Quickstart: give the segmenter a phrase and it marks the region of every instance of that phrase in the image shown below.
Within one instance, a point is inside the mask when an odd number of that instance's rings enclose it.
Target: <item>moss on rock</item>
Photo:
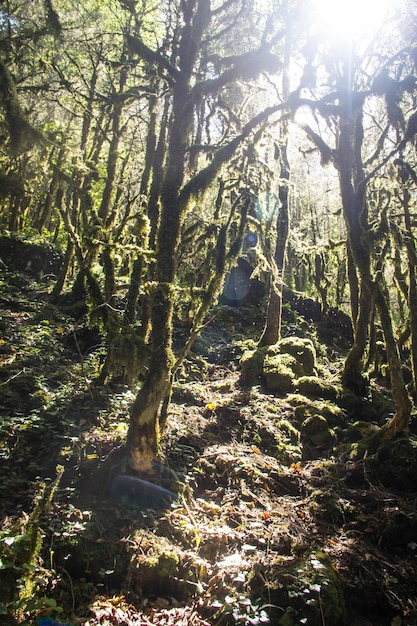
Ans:
[[[250,349],[243,353],[240,363],[241,367],[241,383],[248,386],[264,383],[271,391],[288,392],[294,388],[294,383],[298,378],[315,374],[316,364],[316,353],[313,342],[309,339],[297,337],[288,337],[271,346]]]
[[[341,428],[345,426],[346,418],[345,412],[341,408],[329,401],[311,400],[303,396],[299,396],[295,395],[292,399],[292,403],[296,402],[295,413],[296,423],[301,424],[309,417],[319,416],[322,417],[333,427]]]
[[[358,420],[348,427],[346,435],[348,440],[353,442],[365,438],[370,437],[378,432],[379,432],[380,428],[376,424],[360,420]]]
[[[263,348],[251,349],[244,352],[240,361],[241,373],[240,380],[241,384],[249,386],[260,384],[262,382],[264,361],[267,354],[268,347]]]
[[[266,356],[263,365],[263,373],[267,386],[271,391],[286,392],[293,390],[295,380],[298,375],[302,373],[302,367],[295,357],[288,354],[278,354],[274,355]]]
[[[276,453],[274,456],[280,461],[284,463],[293,463],[298,461],[301,459],[302,455],[300,443],[300,433],[288,420],[282,419],[276,422],[277,431],[275,436],[276,444]]]
[[[335,434],[329,427],[327,420],[323,416],[317,415],[312,415],[304,420],[301,426],[301,435],[311,441],[316,447],[323,449],[329,449],[335,442]]]
[[[292,336],[294,337],[287,337],[280,340],[277,344],[280,353],[290,354],[292,356],[302,365],[302,375],[312,375],[315,373],[316,363],[316,351],[313,343],[310,339]]]
[[[402,437],[397,439],[384,442],[379,446],[377,453],[377,459],[374,468],[380,480],[386,487],[391,488],[399,489],[406,492],[412,492],[417,491],[417,437],[413,436],[408,438]]]
[[[341,524],[344,520],[344,511],[338,499],[334,497],[331,493],[317,489],[311,495],[310,509],[315,516],[324,521],[333,524]]]
[[[297,382],[297,388],[301,394],[334,401],[340,398],[342,393],[342,387],[328,382],[316,376],[301,376]]]

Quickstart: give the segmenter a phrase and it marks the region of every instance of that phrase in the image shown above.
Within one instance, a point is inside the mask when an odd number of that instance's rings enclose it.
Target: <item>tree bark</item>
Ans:
[[[151,309],[151,355],[148,375],[136,398],[132,409],[127,441],[127,453],[129,465],[137,471],[149,470],[150,464],[158,453],[159,439],[159,411],[169,387],[173,362],[172,343],[172,323],[174,284],[177,262],[177,251],[182,216],[185,209],[180,200],[180,189],[184,180],[186,157],[186,152],[194,118],[194,104],[190,91],[191,78],[202,35],[210,17],[205,0],[201,0],[196,5],[195,14],[187,12],[179,46],[179,63],[181,70],[173,87],[172,98],[172,114],[165,175],[161,184],[160,195],[161,210],[157,238],[156,261],[156,286]]]
[[[276,243],[274,255],[275,270],[271,274],[269,295],[265,326],[258,346],[274,345],[280,339],[281,333],[283,279],[285,268],[285,260],[289,229],[289,198],[290,166],[288,158],[288,120],[282,120],[280,128],[280,138],[279,143],[276,147],[278,152],[277,156],[280,160],[279,186],[278,193],[280,204],[278,211],[276,226]],[[291,33],[287,35],[285,42],[284,59],[282,78],[282,96],[287,101],[290,91],[290,83],[289,68],[292,44]]]
[[[408,432],[409,421],[412,405],[405,386],[402,372],[401,361],[396,340],[393,329],[391,316],[388,305],[388,296],[384,291],[380,283],[378,281],[374,283],[374,299],[379,315],[384,334],[386,352],[389,371],[392,396],[396,407],[396,413],[384,427],[382,437],[383,440],[390,439],[402,432]]]
[[[408,260],[408,278],[409,282],[407,298],[408,302],[410,330],[411,332],[411,363],[413,379],[413,393],[415,398],[417,391],[417,286],[416,265],[417,253],[414,236],[412,230],[412,222],[410,212],[410,205],[411,195],[409,189],[406,188],[404,184],[409,178],[404,171],[403,176],[407,178],[403,181],[402,200],[402,204],[404,211],[404,220],[406,232],[406,245]],[[413,181],[417,184],[417,179]]]

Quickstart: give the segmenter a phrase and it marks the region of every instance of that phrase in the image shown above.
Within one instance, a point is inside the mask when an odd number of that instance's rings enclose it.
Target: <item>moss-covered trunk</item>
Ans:
[[[259,342],[260,346],[274,345],[280,339],[281,333],[282,301],[283,277],[285,266],[285,257],[289,228],[289,191],[288,187],[290,174],[285,139],[285,143],[281,147],[281,157],[282,161],[280,175],[281,182],[279,192],[280,205],[277,220],[277,238],[274,259],[276,267],[272,277],[268,302],[266,321],[265,327],[261,338]]]
[[[404,211],[404,219],[406,231],[406,242],[408,261],[408,274],[409,282],[407,298],[408,302],[411,337],[411,362],[413,378],[413,390],[414,398],[417,398],[417,282],[416,267],[417,251],[412,228],[412,221],[410,211],[411,192],[405,187],[405,183],[409,180],[409,176],[402,181],[404,185],[403,192],[402,204]],[[417,182],[413,177],[415,184]]]
[[[346,359],[343,374],[343,384],[359,394],[365,391],[365,381],[362,375],[362,365],[364,353],[368,342],[370,318],[375,304],[377,308],[383,329],[391,382],[391,389],[397,412],[384,430],[384,437],[389,438],[400,432],[407,430],[410,416],[411,405],[404,382],[398,348],[393,329],[387,294],[378,280],[374,280],[371,265],[372,253],[366,193],[366,178],[362,161],[363,131],[363,101],[358,99],[356,107],[347,102],[341,118],[339,142],[336,161],[339,175],[342,202],[348,237],[348,244],[360,280],[359,307],[355,326],[354,343]]]
[[[374,299],[379,315],[384,334],[385,343],[389,372],[391,388],[391,392],[395,403],[396,413],[384,427],[382,439],[390,439],[399,433],[408,431],[411,409],[411,402],[406,389],[402,372],[401,362],[397,344],[393,329],[391,316],[388,305],[388,298],[384,291],[379,283],[375,283],[374,288]]]
[[[127,441],[128,458],[132,467],[139,470],[148,467],[158,448],[160,411],[169,392],[172,379],[173,358],[172,351],[172,321],[179,246],[182,223],[191,199],[203,194],[213,182],[224,164],[228,162],[253,130],[283,106],[268,107],[250,119],[243,127],[240,133],[218,148],[207,165],[195,173],[186,183],[185,176],[194,129],[195,111],[199,109],[202,99],[217,92],[226,85],[248,75],[248,59],[254,59],[256,70],[249,71],[250,77],[268,69],[270,60],[269,48],[272,44],[263,41],[261,48],[236,58],[230,71],[225,71],[219,79],[196,81],[196,67],[202,41],[209,28],[213,16],[218,14],[218,9],[212,12],[211,3],[207,0],[181,3],[181,20],[183,24],[175,47],[175,67],[164,57],[149,48],[139,38],[129,37],[129,44],[134,52],[160,66],[162,76],[166,74],[170,97],[169,137],[167,149],[155,152],[165,156],[163,175],[160,185],[150,189],[150,194],[155,193],[155,203],[159,202],[160,209],[157,220],[151,217],[150,236],[150,246],[153,241],[153,229],[157,226],[155,275],[152,282],[155,286],[151,311],[151,352],[148,376],[139,392],[133,407]],[[219,284],[217,278],[212,284],[211,296],[215,297]],[[264,47],[269,54],[260,57]],[[239,249],[239,237],[235,249]]]
[[[210,17],[206,1],[201,0],[197,4],[194,13],[188,9],[184,15],[185,23],[181,32],[179,46],[179,65],[180,69],[172,88],[172,112],[168,145],[167,149],[165,174],[160,187],[160,212],[156,246],[156,285],[151,308],[151,354],[149,366],[149,373],[137,396],[132,409],[127,441],[128,464],[136,470],[147,469],[157,454],[159,441],[159,411],[170,388],[171,374],[173,364],[172,343],[172,326],[174,287],[177,265],[177,253],[182,218],[186,208],[180,196],[180,191],[184,181],[187,150],[190,140],[194,116],[195,103],[191,95],[191,81],[202,35]]]
[[[173,357],[171,348],[172,338],[173,287],[167,284],[157,286],[153,299],[152,310],[152,349],[148,375],[136,398],[132,408],[127,443],[128,464],[137,471],[150,471],[152,463],[158,454],[160,432],[159,423],[159,414],[161,406],[169,388],[173,361]]]
[[[288,158],[288,120],[281,120],[280,137],[277,153],[277,157],[280,162],[279,180],[280,180],[278,193],[280,203],[276,223],[277,237],[274,255],[275,271],[272,273],[265,326],[258,346],[274,345],[280,339],[281,333],[282,303],[283,278],[285,267],[286,252],[289,229],[289,198],[290,166]],[[290,88],[289,68],[292,46],[292,40],[290,32],[286,37],[285,44],[284,65],[282,75],[282,94],[284,99],[289,98]]]
[[[179,197],[179,188],[184,176],[185,160],[185,148],[193,109],[188,105],[182,108],[174,95],[173,110],[173,118],[166,173],[161,189],[161,211],[157,242],[156,285],[152,298],[151,315],[151,354],[149,366],[149,373],[135,400],[132,410],[127,442],[129,465],[136,470],[145,470],[157,454],[159,438],[159,410],[169,389],[173,362],[172,347],[172,323],[174,292],[174,282],[176,273],[177,257],[176,251],[178,246],[182,212]]]
[[[354,343],[346,359],[343,374],[343,382],[345,386],[358,393],[364,392],[365,383],[362,374],[362,363],[368,339],[368,329],[373,306],[372,297],[371,252],[366,234],[369,230],[365,178],[361,154],[363,139],[363,127],[362,123],[363,109],[363,101],[358,101],[356,107],[351,107],[349,102],[341,110],[340,132],[335,163],[338,171],[344,218],[347,227],[348,249],[359,279],[359,298],[357,302],[357,285],[351,280],[350,285],[354,290],[352,297],[354,301],[353,314],[357,314],[354,325]],[[354,270],[352,266],[350,273]]]

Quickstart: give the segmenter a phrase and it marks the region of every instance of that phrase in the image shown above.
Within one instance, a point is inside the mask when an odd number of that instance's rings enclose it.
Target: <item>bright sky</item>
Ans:
[[[312,0],[320,30],[327,36],[337,39],[352,39],[358,41],[376,32],[381,25],[387,12],[390,3],[389,0]]]

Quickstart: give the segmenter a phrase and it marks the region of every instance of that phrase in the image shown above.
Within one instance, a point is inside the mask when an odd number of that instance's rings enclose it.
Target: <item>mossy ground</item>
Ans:
[[[97,388],[93,385],[103,354],[97,338],[89,342],[87,327],[74,344],[74,320],[61,309],[45,305],[47,286],[10,273],[1,283],[3,352],[10,356],[0,369],[1,438],[0,493],[2,502],[0,568],[0,624],[33,624],[40,615],[71,624],[181,624],[193,626],[212,624],[255,624],[351,626],[417,625],[417,530],[414,437],[373,449],[363,445],[364,424],[381,427],[390,409],[389,396],[379,388],[366,400],[345,396],[337,385],[337,359],[326,360],[324,346],[318,346],[319,362],[309,360],[309,372],[291,394],[266,390],[257,379],[247,386],[241,384],[239,358],[244,351],[243,342],[260,335],[262,323],[248,325],[255,312],[222,309],[221,321],[206,328],[175,384],[163,444],[163,463],[176,478],[177,500],[169,509],[156,511],[120,508],[109,496],[109,467],[118,463],[117,448],[124,443],[133,393],[127,387]],[[40,521],[41,540],[32,563],[21,562],[31,510],[42,485],[48,485],[62,469],[63,473],[50,504],[46,506]],[[33,598],[28,599],[19,593],[24,575],[32,577]],[[306,421],[319,418],[321,429],[310,432]],[[314,337],[314,328],[304,321],[301,332]],[[315,441],[318,431],[327,434],[323,441]]]

